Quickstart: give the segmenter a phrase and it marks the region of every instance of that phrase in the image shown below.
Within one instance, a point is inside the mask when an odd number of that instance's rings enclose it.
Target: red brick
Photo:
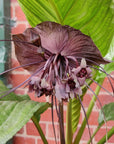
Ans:
[[[27,135],[30,135],[39,136],[39,133],[37,129],[33,123],[28,122],[26,125],[26,129]],[[41,127],[44,134],[45,136],[46,132],[46,124],[40,124]]]
[[[18,61],[14,59],[12,59],[11,63],[12,61],[12,68],[16,68],[16,67],[20,66],[20,65]],[[21,67],[22,68],[15,69],[15,71],[23,71],[25,70]]]
[[[16,91],[15,89],[15,94],[20,95],[24,95],[25,94],[25,90],[23,89],[17,89]]]
[[[24,33],[23,32],[25,31],[26,27],[26,25],[24,24],[18,24],[16,27],[12,28],[12,34]]]
[[[106,129],[105,128],[101,128],[97,133],[95,136],[95,140],[98,141],[105,135],[106,135]],[[114,138],[113,136],[112,138],[110,138],[109,142],[113,142],[114,142]],[[109,129],[108,130],[109,132]],[[112,141],[112,140],[113,140],[113,141]]]
[[[83,103],[84,107],[88,107],[90,103],[92,95],[93,94],[86,94],[83,98]],[[90,97],[90,95],[91,95],[91,96]]]
[[[17,86],[23,82],[28,78],[29,78],[30,75],[22,74],[24,75],[20,74],[11,74],[9,79],[14,87]],[[25,86],[20,86],[23,87]]]
[[[102,86],[109,91],[112,92],[112,89],[109,81],[108,78],[105,78],[104,82]],[[114,85],[114,81],[111,79],[110,78],[112,85]],[[103,90],[102,89],[102,91],[103,91]]]
[[[16,2],[18,1],[16,0],[11,0],[11,3]]]
[[[41,115],[41,119],[39,120],[44,121],[51,121],[52,123],[52,119],[51,108],[49,108],[42,114]],[[58,122],[58,118],[56,112],[56,110],[54,110],[54,121]]]
[[[114,102],[114,98],[112,96],[108,95],[99,95],[98,97],[100,101],[102,104],[102,106],[109,103]],[[97,105],[101,110],[101,108],[97,99]]]
[[[94,92],[97,86],[97,84],[93,82],[90,87],[91,87],[91,88]]]
[[[86,127],[82,136],[82,140],[87,140],[87,142],[90,138],[88,127],[87,129]],[[91,129],[90,127],[91,136],[92,135],[93,131],[92,127]]]
[[[48,142],[48,144],[56,144],[55,141],[56,140],[47,140]],[[42,140],[40,139],[38,139],[37,142],[37,144],[44,144]],[[57,144],[59,144],[58,141]]]
[[[24,132],[24,128],[22,128],[16,133],[23,134]]]
[[[14,15],[14,9],[12,5],[10,8],[11,16],[12,19]]]
[[[95,112],[93,111],[90,116],[89,121],[88,119],[89,125],[98,125],[98,118],[99,112]]]
[[[28,93],[29,97],[30,95],[31,100],[39,102],[46,102],[46,97],[44,96],[39,97],[35,97],[35,93],[33,91],[32,93]]]
[[[114,143],[114,134],[113,134],[108,141],[108,142],[113,143]]]
[[[42,140],[40,139],[38,139],[37,142],[37,144],[44,144]]]
[[[23,137],[15,136],[13,140],[13,144],[35,144],[35,140],[32,138]]]
[[[20,6],[16,6],[15,9],[15,16],[17,17],[18,21],[26,21],[26,18]]]
[[[48,126],[48,138],[54,138],[53,126],[50,124]],[[54,124],[55,128],[56,135],[57,139],[59,136],[59,124]]]
[[[107,124],[107,126],[114,126],[114,121],[108,121]]]

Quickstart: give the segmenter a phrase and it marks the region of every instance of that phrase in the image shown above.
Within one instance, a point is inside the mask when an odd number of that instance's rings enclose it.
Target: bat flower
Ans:
[[[92,77],[92,71],[90,67],[93,65],[107,64],[109,61],[104,59],[101,55],[100,51],[98,49],[90,37],[84,34],[80,31],[73,28],[69,26],[63,26],[57,23],[53,22],[42,22],[35,27],[26,29],[24,33],[15,35],[13,35],[13,39],[15,47],[15,53],[20,64],[27,67],[23,67],[30,72],[31,76],[28,81],[29,91],[35,91],[35,95],[39,97],[43,95],[49,96],[54,94],[59,101],[64,100],[71,98],[74,98],[77,94],[80,95],[82,94],[82,86],[85,84],[86,80]]]

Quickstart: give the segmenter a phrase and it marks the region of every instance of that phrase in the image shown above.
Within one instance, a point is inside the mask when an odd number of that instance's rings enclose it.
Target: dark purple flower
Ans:
[[[90,65],[95,65],[94,60],[98,65],[101,64],[105,64],[109,62],[102,57],[100,52],[93,42],[90,37],[84,34],[80,31],[73,28],[69,26],[63,26],[54,22],[44,22],[34,27],[36,28],[28,28],[23,34],[13,35],[13,38],[15,46],[15,51],[17,58],[21,65],[25,65],[28,63],[32,63],[34,64],[24,68],[34,75],[32,76],[31,77],[29,83],[28,81],[30,91],[35,91],[35,92],[38,97],[44,95],[55,95],[56,97],[59,101],[64,100],[71,98],[74,98],[76,94],[81,95],[82,95],[82,91],[81,87],[85,84],[86,79],[91,78],[92,76],[92,71],[89,66]],[[24,41],[25,43],[22,42]]]

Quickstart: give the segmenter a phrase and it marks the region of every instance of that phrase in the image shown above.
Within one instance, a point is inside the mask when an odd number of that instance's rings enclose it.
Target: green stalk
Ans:
[[[35,115],[33,115],[32,120],[36,127],[41,137],[44,144],[48,144],[48,143],[42,130],[39,124],[39,122],[37,118],[36,119]]]
[[[72,114],[72,110],[71,112],[72,108],[72,100],[70,99],[67,105],[67,109],[66,122],[66,144],[72,144],[72,118],[71,120]]]
[[[72,144],[79,144],[81,138],[85,129],[86,125],[86,120],[85,117],[80,128],[77,135],[76,136],[74,140],[74,143]],[[86,114],[88,119],[89,119],[89,117],[91,113],[94,106],[94,103],[96,100],[97,99],[95,95],[93,95],[93,97],[89,105],[88,110]],[[101,87],[99,86],[98,85],[95,91],[95,94],[98,95],[100,91]],[[104,80],[104,79],[103,77],[99,83],[101,86],[102,84]]]
[[[114,136],[114,125],[107,133],[107,139],[109,139],[113,134]],[[104,144],[106,141],[106,135],[97,143],[98,144]]]

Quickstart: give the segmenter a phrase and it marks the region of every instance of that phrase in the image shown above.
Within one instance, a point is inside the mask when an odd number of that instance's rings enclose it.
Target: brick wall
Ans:
[[[14,140],[14,144],[41,144],[43,143],[40,138],[39,134],[36,129],[34,125],[31,120],[15,135]],[[12,19],[16,19],[17,20],[16,27],[12,28],[12,34],[15,34],[23,32],[25,29],[29,27],[29,25],[22,11],[17,2],[17,0],[11,0],[11,15]],[[41,117],[40,124],[46,137],[48,140],[49,144],[52,144],[56,143],[54,141],[53,131],[51,121],[51,111],[49,108],[46,112],[41,115]],[[29,75],[27,71],[21,68],[20,69],[13,71],[11,75],[10,76],[11,82],[12,80],[12,85],[15,86],[19,84],[25,80]],[[89,121],[91,132],[93,132],[98,124],[97,120],[98,116],[99,109],[99,105],[98,108],[94,107],[94,109],[90,118]],[[110,96],[108,95],[102,90],[100,93],[99,98],[103,105],[105,104],[113,101],[114,103],[114,99]],[[87,110],[87,108],[91,99],[92,94],[88,91],[87,95],[84,98],[84,99],[83,103],[86,110]],[[95,137],[93,141],[94,143],[95,144],[105,133],[105,126],[102,127],[102,128]],[[84,134],[80,143],[81,144],[86,144],[88,139],[89,139],[89,136],[87,126],[84,133]],[[14,47],[12,43],[12,67],[15,67],[19,65],[19,64],[16,59],[14,52]],[[32,100],[38,101],[42,102],[49,101],[49,98],[42,97],[40,98],[35,98],[33,93],[31,94],[29,94]],[[27,93],[27,89],[25,89],[22,87],[17,90],[16,91],[17,94],[23,94]],[[55,126],[57,131],[58,131],[58,119],[56,114],[54,111]],[[83,111],[82,110],[81,115],[80,122],[78,127],[80,127],[82,121],[84,117]],[[110,121],[109,123],[108,121],[108,128],[109,130],[112,126],[113,125],[114,127],[114,122]],[[111,90],[109,84],[106,79],[104,86]],[[112,144],[114,143],[114,135],[111,139],[110,137],[109,143]],[[66,105],[65,103],[64,110],[65,108],[64,115],[66,115]],[[93,83],[92,88],[95,89],[96,85],[94,84]],[[98,105],[98,104],[99,103],[95,104]]]

